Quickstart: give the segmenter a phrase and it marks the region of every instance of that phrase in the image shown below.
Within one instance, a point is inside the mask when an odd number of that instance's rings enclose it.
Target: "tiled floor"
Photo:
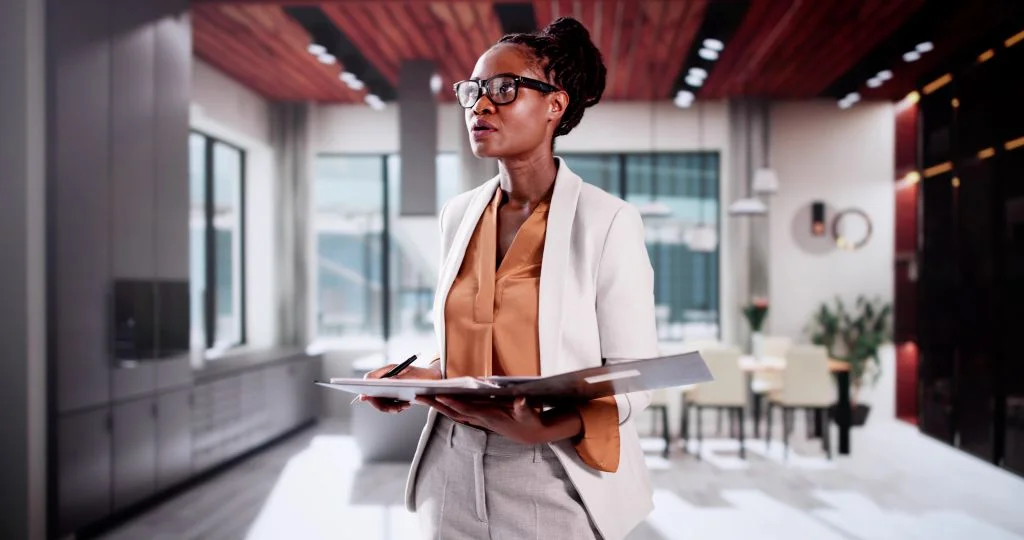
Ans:
[[[660,459],[660,441],[646,440],[657,508],[629,540],[680,539],[915,539],[1024,540],[1024,480],[920,435],[912,425],[875,421],[853,433],[853,455],[826,461],[816,441],[797,440],[788,460],[784,460],[780,443],[766,449],[763,441],[749,442],[747,461],[736,457],[736,442],[707,436],[700,461],[675,447],[669,460]],[[407,464],[360,465],[358,451],[343,424],[325,422],[215,477],[204,485],[167,502],[106,536],[110,539],[191,538],[273,540],[357,539],[364,540],[416,539],[416,518],[401,506]]]

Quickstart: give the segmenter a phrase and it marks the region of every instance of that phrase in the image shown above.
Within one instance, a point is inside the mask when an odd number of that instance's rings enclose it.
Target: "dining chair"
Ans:
[[[730,425],[732,434],[738,437],[740,444],[740,456],[745,458],[745,445],[744,436],[745,430],[744,411],[747,401],[745,373],[740,369],[739,360],[742,354],[738,347],[719,346],[700,350],[715,380],[697,385],[685,393],[682,415],[682,436],[688,443],[689,412],[691,408],[696,409],[696,436],[698,443],[698,458],[702,441],[702,412],[707,408],[728,412],[730,416]]]
[[[762,416],[764,397],[771,392],[779,390],[782,385],[781,371],[777,370],[756,370],[751,377],[751,391],[753,395],[754,437],[760,437],[760,424],[762,420]],[[785,336],[763,336],[762,341],[762,357],[786,359],[787,352],[792,345],[792,338]]]
[[[782,387],[769,393],[768,398],[766,433],[766,446],[771,444],[772,414],[775,407],[782,408],[784,455],[788,458],[789,438],[793,428],[795,410],[801,409],[815,412],[821,428],[823,447],[829,459],[832,458],[829,430],[829,409],[836,401],[836,388],[828,364],[828,352],[824,346],[800,344],[791,346],[786,355],[786,365],[781,374]]]

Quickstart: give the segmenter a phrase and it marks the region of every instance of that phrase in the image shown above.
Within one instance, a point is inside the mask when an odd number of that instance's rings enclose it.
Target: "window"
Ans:
[[[431,312],[438,263],[437,250],[427,247],[439,242],[436,223],[424,224],[431,218],[401,217],[399,211],[401,185],[399,156],[394,155],[325,155],[317,157],[313,197],[315,242],[317,253],[315,296],[317,335],[322,338],[345,337],[347,343],[373,345],[394,335],[427,334],[432,332]],[[457,156],[448,153],[437,155],[437,209],[460,190]]]
[[[190,158],[190,247],[191,331],[193,347],[199,349],[225,349],[245,342],[244,303],[244,152],[236,147],[194,131],[189,138]]]
[[[685,241],[687,229],[700,225],[718,228],[719,202],[719,155],[713,151],[687,153],[623,154],[572,154],[564,156],[569,166],[585,180],[638,206],[644,216],[648,250],[655,273],[655,289],[659,337],[664,340],[718,339],[719,335],[719,250],[717,246],[712,251],[693,251]]]

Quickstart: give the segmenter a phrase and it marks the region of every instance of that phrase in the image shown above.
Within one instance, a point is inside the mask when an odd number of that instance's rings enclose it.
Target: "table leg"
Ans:
[[[850,455],[850,429],[852,421],[852,414],[850,398],[850,375],[848,371],[841,371],[836,373],[837,378],[838,400],[836,410],[836,419],[839,430],[839,455]]]

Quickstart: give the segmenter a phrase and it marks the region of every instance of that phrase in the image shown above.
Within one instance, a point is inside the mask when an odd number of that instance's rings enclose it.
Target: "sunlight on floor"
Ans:
[[[348,538],[370,540],[391,540],[415,538],[419,532],[416,517],[401,505],[362,505],[353,503],[353,491],[359,471],[360,455],[352,437],[320,435],[314,438],[309,447],[291,458],[281,474],[280,479],[247,535],[249,540],[277,540],[288,538],[308,540]]]

